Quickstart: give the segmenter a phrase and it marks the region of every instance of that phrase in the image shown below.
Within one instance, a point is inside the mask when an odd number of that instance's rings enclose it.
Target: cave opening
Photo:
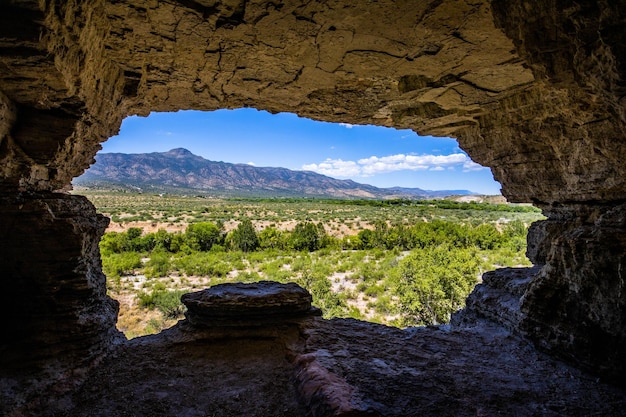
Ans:
[[[119,305],[107,296],[98,243],[109,223],[85,197],[58,192],[90,164],[100,144],[116,131],[125,115],[190,108],[205,109],[256,107],[338,122],[383,124],[440,136],[454,136],[475,161],[491,168],[509,202],[534,202],[548,218],[532,225],[528,237],[528,255],[534,268],[505,268],[486,273],[451,326],[435,326],[405,331],[362,321],[309,319],[298,325],[299,343],[287,368],[322,383],[297,387],[308,410],[283,415],[328,415],[345,405],[344,414],[390,415],[581,414],[620,415],[625,396],[602,383],[602,379],[626,386],[626,295],[622,271],[626,260],[626,167],[624,81],[624,8],[607,2],[459,1],[402,2],[379,0],[375,2],[217,2],[215,7],[201,7],[195,2],[78,2],[20,1],[2,5],[5,26],[0,70],[1,248],[3,339],[0,345],[0,414],[110,415],[115,408],[126,414],[270,415],[281,406],[267,403],[267,394],[284,390],[274,377],[263,387],[255,381],[247,386],[258,400],[242,401],[241,390],[226,390],[227,408],[219,397],[207,403],[207,381],[233,381],[226,372],[208,379],[203,367],[175,393],[168,388],[184,374],[180,365],[204,363],[189,361],[189,332],[172,339],[169,331],[128,343],[115,328]],[[206,359],[207,335],[198,329],[198,358]],[[225,346],[225,353],[237,352],[240,339]],[[71,399],[58,394],[81,386]],[[276,350],[275,357],[285,362],[285,350]],[[154,361],[146,361],[145,352],[153,353]],[[216,356],[230,364],[233,357]]]
[[[453,138],[420,137],[412,131],[372,126],[318,122],[287,113],[272,114],[251,109],[154,113],[145,118],[127,117],[119,134],[103,144],[95,166],[74,180],[75,193],[86,195],[111,221],[99,245],[109,294],[121,304],[117,327],[130,338],[158,332],[176,323],[185,313],[179,296],[221,283],[267,280],[298,283],[310,291],[326,317],[349,317],[401,327],[448,323],[451,314],[459,309],[484,272],[505,266],[530,266],[525,254],[527,226],[542,216],[533,207],[506,204],[489,170],[472,161]],[[246,223],[249,219],[248,241],[241,242]]]

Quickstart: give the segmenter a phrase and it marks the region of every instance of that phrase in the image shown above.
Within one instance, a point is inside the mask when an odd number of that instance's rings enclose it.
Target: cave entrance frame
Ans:
[[[167,113],[163,114],[152,114],[146,118],[133,118],[123,123],[119,134],[114,139],[113,150],[129,153],[151,152],[160,148],[169,149],[173,146],[191,147],[197,149],[202,149],[217,160],[229,160],[226,156],[222,157],[213,147],[215,140],[230,142],[235,142],[235,150],[240,148],[236,143],[238,138],[245,140],[245,147],[254,149],[255,145],[250,137],[263,141],[259,146],[271,145],[276,148],[269,151],[279,161],[292,158],[281,154],[285,141],[302,138],[310,144],[294,144],[294,146],[303,146],[308,150],[294,149],[288,151],[299,155],[306,154],[301,163],[327,160],[330,143],[342,149],[348,144],[362,140],[377,141],[377,147],[382,147],[381,154],[373,150],[365,149],[356,157],[339,155],[341,161],[357,160],[376,154],[389,164],[388,170],[418,171],[421,176],[438,175],[445,165],[444,178],[454,169],[456,177],[467,177],[472,174],[460,174],[470,169],[474,172],[477,168],[470,158],[458,152],[458,142],[450,138],[421,138],[413,132],[373,126],[358,126],[315,122],[311,120],[299,118],[292,114],[273,115],[248,109],[230,111]],[[173,323],[165,312],[162,320],[156,313],[146,312],[140,324],[134,320],[141,316],[135,311],[136,306],[125,302],[126,297],[115,294],[128,285],[128,276],[116,277],[124,281],[126,285],[113,284],[109,271],[109,288],[113,289],[112,297],[120,301],[120,317],[118,317],[118,327],[133,337],[144,334],[138,326],[145,326],[148,332],[153,332]],[[159,227],[171,232],[184,232],[185,224],[170,224],[171,220],[163,221],[150,217],[149,206],[143,206],[143,212],[135,214],[149,217],[139,220],[119,217],[119,211],[111,220],[110,229],[123,232],[129,228],[140,228],[147,234],[153,235]],[[384,320],[386,314],[374,308],[377,296],[370,302],[361,299],[361,290],[355,294],[360,301],[347,301],[348,307],[359,311],[359,316],[369,320],[377,317],[377,321]],[[344,225],[343,219],[339,225],[327,217],[316,217],[312,222],[324,224],[329,235],[342,240],[344,234],[355,235],[363,228]],[[407,223],[391,215],[384,221],[393,226],[402,225],[408,227],[422,220],[420,216],[412,218],[410,213],[405,213]],[[171,306],[161,299],[166,294],[155,289],[143,288],[144,295],[157,294],[154,298],[162,308],[169,310]],[[212,217],[204,221],[225,222],[225,232],[232,232],[237,218]],[[168,194],[167,190],[146,189],[140,181],[129,186],[129,191],[144,188],[143,194],[152,194],[162,191],[161,197]],[[290,224],[290,217],[276,220],[281,231],[292,231],[294,224]],[[210,276],[187,278],[198,282],[200,286],[221,281],[213,279],[209,281]],[[193,287],[179,283],[174,283],[165,290],[180,292],[180,284],[188,291],[193,291]],[[209,196],[220,195],[220,191],[209,191],[197,188],[196,194]],[[111,270],[110,254],[102,254],[105,271]],[[315,159],[310,159],[314,153],[312,148],[326,149]],[[254,152],[247,156],[235,155],[241,161],[257,157]],[[364,218],[369,229],[374,227],[374,219]],[[163,152],[161,158],[175,157],[171,152]],[[362,169],[367,169],[366,163],[377,163],[371,158],[362,164]],[[388,152],[384,142],[396,143]],[[222,152],[234,154],[227,144]],[[348,225],[359,221],[355,218],[347,218]],[[358,193],[351,196],[346,193],[346,198],[363,197]],[[176,159],[188,154],[176,151]],[[332,275],[330,279],[342,279],[341,275]],[[271,276],[267,277],[260,272],[263,279],[276,279]],[[262,162],[260,166],[270,166],[272,163]],[[149,262],[144,267],[154,271]],[[75,185],[82,185],[84,181],[74,181]],[[187,138],[188,142],[180,142],[180,137]],[[331,142],[318,143],[321,139],[327,139]],[[127,141],[128,150],[124,149],[123,141]],[[486,180],[487,176],[479,174],[479,178]],[[264,222],[257,218],[254,223],[259,224]],[[196,209],[200,210],[199,203],[194,202]],[[126,165],[120,160],[119,169]],[[120,171],[120,175],[128,174],[128,171]],[[398,159],[413,154],[418,156]],[[404,198],[410,199],[414,197],[406,194]],[[206,205],[212,205],[211,200],[207,200]],[[447,187],[459,187],[457,183]],[[466,184],[470,184],[472,180],[466,179]],[[488,170],[480,168],[483,174]],[[165,211],[160,215],[168,216]],[[372,282],[370,286],[380,284]],[[111,152],[105,147],[103,151]],[[119,206],[116,211],[125,207]],[[352,269],[351,274],[358,272]],[[139,176],[136,181],[143,180]],[[196,177],[195,181],[203,181]],[[290,193],[291,189],[283,191]],[[342,230],[337,229],[342,224]],[[284,225],[291,225],[288,229]]]
[[[16,355],[32,341],[42,353],[29,361],[50,361],[50,347],[68,342],[76,348],[64,364],[90,362],[110,345],[114,306],[105,297],[94,237],[103,231],[102,219],[83,201],[49,193],[67,187],[71,180],[89,166],[101,142],[113,135],[126,115],[159,111],[253,107],[274,112],[287,110],[317,120],[411,128],[423,134],[454,137],[475,161],[491,168],[509,201],[538,204],[550,218],[531,229],[531,261],[544,267],[524,293],[521,320],[507,323],[541,346],[601,373],[623,379],[626,361],[621,353],[626,345],[626,301],[621,290],[625,248],[626,148],[623,144],[626,116],[623,98],[624,61],[624,12],[622,6],[579,1],[574,5],[551,2],[447,0],[415,3],[384,0],[348,4],[308,2],[247,2],[243,0],[208,8],[199,2],[156,2],[132,8],[121,2],[37,3],[21,2],[7,6],[7,16],[25,25],[6,25],[8,37],[24,46],[7,49],[8,64],[1,67],[0,121],[3,204],[3,225],[18,225],[3,231],[5,255],[1,269],[17,281],[0,301],[4,316],[16,324],[9,329],[15,341],[8,349]],[[65,236],[63,249],[55,239],[36,239],[35,234]],[[44,256],[32,260],[32,247],[40,248]],[[24,50],[37,58],[24,64]],[[33,76],[32,61],[42,70]],[[15,300],[30,300],[24,306]]]

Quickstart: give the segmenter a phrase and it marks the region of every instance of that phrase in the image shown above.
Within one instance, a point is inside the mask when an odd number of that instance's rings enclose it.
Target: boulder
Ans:
[[[272,322],[288,321],[312,315],[317,315],[321,312],[311,305],[312,298],[310,293],[295,283],[281,283],[270,281],[262,281],[254,283],[230,283],[220,284],[198,292],[184,294],[180,299],[187,308],[186,317],[189,323],[195,326],[202,327],[252,325],[262,326]]]

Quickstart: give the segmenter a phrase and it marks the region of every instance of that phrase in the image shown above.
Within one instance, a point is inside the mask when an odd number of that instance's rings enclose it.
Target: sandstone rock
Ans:
[[[624,8],[604,1],[560,2],[432,0],[418,5],[387,0],[361,3],[335,1],[322,4],[294,1],[279,5],[263,1],[237,3],[238,7],[208,6],[195,2],[74,2],[61,5],[31,1],[3,3],[0,43],[4,44],[1,75],[4,107],[19,108],[19,118],[3,117],[2,187],[42,190],[63,189],[92,162],[99,143],[116,132],[123,116],[158,111],[252,107],[276,112],[289,111],[320,120],[374,124],[413,129],[423,134],[454,135],[477,162],[491,167],[508,200],[540,202],[610,200],[626,199],[623,137],[626,123],[626,103],[623,99],[624,49]]]
[[[477,285],[467,299],[465,308],[453,314],[451,320],[452,327],[459,328],[476,326],[481,319],[486,319],[499,324],[514,332],[518,330],[523,317],[520,307],[520,300],[526,291],[531,281],[540,272],[540,267],[532,268],[505,268],[487,272],[482,276],[482,283]]]
[[[529,258],[539,265],[533,268],[501,269],[483,274],[483,284],[478,284],[468,298],[466,308],[453,316],[452,325],[460,328],[476,326],[480,320],[486,319],[499,324],[534,341],[538,347],[621,384],[625,384],[626,361],[623,354],[626,343],[626,296],[624,292],[624,276],[622,269],[626,261],[626,205],[615,206],[595,205],[576,205],[544,207],[549,219],[536,223],[529,231]]]
[[[519,327],[525,335],[536,341],[539,346],[595,372],[626,384],[626,359],[624,355],[626,343],[626,300],[624,266],[626,262],[626,205],[613,206],[600,205],[556,207],[549,210],[546,230],[552,231],[543,238],[551,243],[542,245],[550,249],[544,255],[547,264],[530,284],[521,301],[521,310],[525,316]]]
[[[349,384],[344,379],[333,373],[324,365],[325,360],[319,360],[321,356],[330,356],[327,351],[319,351],[297,356],[294,361],[296,368],[296,385],[300,399],[306,406],[311,416],[316,417],[332,416],[343,417],[380,416],[379,412],[368,407],[360,397],[357,389]]]
[[[109,220],[96,213],[92,204],[85,197],[46,193],[42,194],[3,194],[0,198],[0,274],[3,289],[0,293],[0,315],[2,319],[2,336],[0,344],[0,385],[4,388],[10,379],[14,388],[7,392],[0,388],[0,404],[23,401],[35,391],[70,375],[78,377],[91,367],[106,354],[113,344],[124,338],[115,328],[118,304],[106,295],[105,277],[102,272],[98,244]]]
[[[454,331],[434,327],[403,330],[355,320],[328,320],[313,318],[302,321],[294,343],[286,345],[284,339],[250,337],[205,341],[173,342],[163,333],[130,340],[122,345],[93,372],[79,389],[62,397],[42,398],[47,407],[31,408],[29,415],[40,417],[69,416],[108,417],[112,415],[152,416],[163,415],[231,417],[372,416],[378,414],[386,417],[441,416],[469,417],[499,415],[556,417],[597,415],[608,416],[621,415],[626,403],[624,392],[534,349],[527,341],[487,322],[476,328]]]
[[[533,73],[522,64],[512,44],[494,24],[488,2],[467,3],[463,0],[431,1],[415,4],[390,1],[317,4],[295,1],[277,5],[273,2],[242,2],[236,14],[229,8],[204,6],[199,3],[135,2],[131,0],[112,3],[82,2],[55,7],[26,1],[6,8],[6,16],[30,12],[28,25],[10,25],[5,40],[20,39],[40,57],[40,67],[46,65],[46,78],[41,80],[42,91],[54,91],[42,105],[43,93],[27,88],[34,78],[15,78],[10,73],[3,76],[3,90],[9,99],[33,111],[23,113],[10,134],[15,143],[10,149],[24,149],[25,155],[6,157],[6,179],[27,188],[61,189],[89,165],[100,142],[115,133],[123,116],[163,110],[232,108],[252,106],[274,112],[287,111],[321,120],[412,128],[426,134],[459,135],[465,128],[478,125],[482,106],[490,107],[496,98],[509,96],[533,81]],[[18,54],[7,52],[7,66],[31,74]],[[35,149],[27,137],[41,137]],[[26,36],[35,32],[44,36]]]
[[[270,321],[288,320],[314,314],[319,314],[319,310],[311,306],[312,297],[306,290],[294,283],[285,284],[269,281],[261,281],[254,283],[232,283],[220,284],[198,292],[184,294],[180,299],[188,309],[185,314],[188,321],[195,326],[205,326],[236,325],[241,323],[263,325]]]
[[[296,380],[301,401],[316,415],[339,415],[350,408],[356,415],[410,416],[425,415],[439,416],[514,415],[533,415],[552,416],[620,413],[619,407],[609,411],[613,404],[626,404],[626,397],[621,389],[614,388],[612,399],[598,400],[596,389],[605,384],[575,368],[553,359],[535,349],[528,341],[484,320],[472,328],[451,330],[446,326],[431,326],[403,330],[349,319],[322,320],[316,319],[302,324],[302,341],[295,356]],[[608,395],[610,391],[604,391],[600,396]]]

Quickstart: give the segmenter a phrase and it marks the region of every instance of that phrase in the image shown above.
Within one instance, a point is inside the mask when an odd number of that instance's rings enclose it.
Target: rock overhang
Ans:
[[[63,189],[91,163],[100,143],[118,131],[123,116],[160,111],[253,107],[274,112],[287,111],[318,120],[408,128],[422,134],[455,137],[474,160],[491,168],[509,200],[550,204],[557,201],[615,200],[624,198],[623,146],[619,146],[626,119],[621,91],[623,30],[618,25],[624,11],[615,6],[602,13],[589,5],[596,2],[575,5],[537,4],[536,9],[523,2],[435,0],[421,3],[383,1],[362,3],[250,2],[158,2],[142,1],[55,3],[22,2],[5,6],[7,19],[21,15],[27,20],[23,26],[8,24],[3,34],[2,131],[7,131],[3,153],[3,187],[40,190]],[[550,24],[570,29],[551,31]]]
[[[488,2],[434,1],[419,4],[383,2],[325,5],[295,2],[236,2],[232,5],[185,2],[129,2],[47,5],[40,13],[38,24],[30,30],[43,34],[33,46],[39,48],[51,67],[37,89],[32,89],[33,78],[19,80],[6,74],[3,90],[10,101],[34,113],[22,112],[20,124],[12,128],[15,149],[23,149],[25,162],[5,173],[23,188],[61,189],[90,164],[99,144],[116,131],[122,118],[129,114],[146,114],[151,111],[253,107],[273,112],[286,111],[319,120],[409,128],[423,134],[458,135],[469,127],[479,126],[481,114],[488,112],[493,103],[533,84],[534,77],[516,52],[513,44],[494,24]],[[52,131],[52,119],[38,127],[34,121],[47,118],[52,109],[66,128]],[[28,137],[39,135],[46,140],[37,142],[39,149],[30,150]],[[16,27],[11,40],[25,35]],[[19,57],[7,55],[7,62],[19,61]],[[55,91],[60,97],[45,95],[46,91]]]

